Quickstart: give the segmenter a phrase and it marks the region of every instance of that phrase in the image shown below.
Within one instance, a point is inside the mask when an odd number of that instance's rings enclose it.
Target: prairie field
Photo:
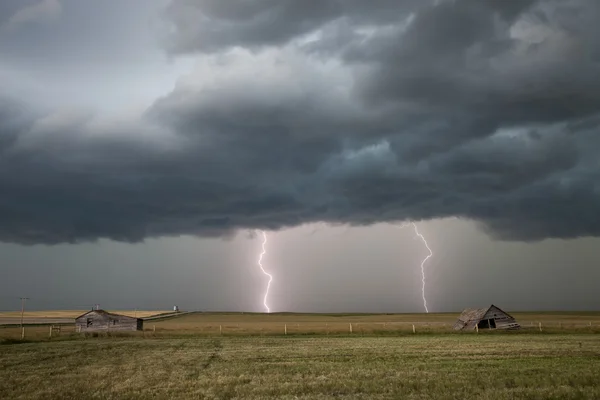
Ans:
[[[108,399],[313,399],[335,398],[358,399],[599,399],[600,394],[600,340],[594,334],[516,335],[485,335],[411,335],[392,337],[360,336],[317,337],[313,336],[246,336],[150,338],[95,338],[84,340],[13,344],[0,346],[0,399],[78,399],[85,398]]]
[[[263,314],[243,313],[191,313],[181,317],[147,322],[145,329],[165,333],[171,332],[199,334],[284,334],[287,330],[287,334],[388,334],[413,332],[413,325],[417,333],[436,332],[452,332],[452,326],[460,313],[400,314],[306,314],[284,313]],[[520,322],[524,331],[539,331],[541,323],[542,332],[566,332],[581,333],[600,332],[600,312],[574,313],[511,313]]]
[[[194,336],[299,335],[394,335],[439,333],[448,334],[455,334],[451,327],[460,313],[400,314],[316,314],[282,313],[263,314],[259,313],[210,313],[196,312],[170,316],[168,312],[154,311],[146,311],[146,318],[158,315],[158,318],[147,319],[144,324],[144,332],[131,332],[129,336],[153,337]],[[600,312],[573,313],[569,312],[555,313],[512,313],[522,327],[519,333],[600,333]],[[60,335],[53,334],[52,340],[80,340],[82,335],[76,334],[73,319],[51,318],[52,312],[45,312],[45,317],[37,317],[34,311],[29,318],[30,324],[25,326],[25,339],[30,340],[49,340],[49,325],[61,325]],[[3,320],[11,320],[11,325],[2,325],[3,319],[0,314],[0,340],[21,339],[21,330],[18,325],[19,320],[12,317]],[[67,315],[68,311],[57,311],[55,315]],[[118,312],[128,315],[134,312]],[[158,314],[167,314],[163,319]],[[496,335],[502,332],[489,332]]]
[[[71,325],[61,326],[61,332],[49,339],[49,326],[27,326],[25,339],[21,341],[19,327],[0,327],[0,399],[79,398],[115,399],[318,399],[323,398],[366,399],[599,399],[600,392],[600,313],[513,313],[524,328],[519,331],[454,332],[450,328],[458,314],[308,314],[193,313],[171,318],[146,321],[143,332],[77,335]]]

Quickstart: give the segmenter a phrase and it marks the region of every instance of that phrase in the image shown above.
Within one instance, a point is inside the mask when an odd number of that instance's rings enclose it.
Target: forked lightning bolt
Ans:
[[[262,264],[263,257],[266,253],[267,236],[265,232],[261,231],[263,238],[262,247],[262,251],[259,256],[258,263],[261,270],[265,275],[269,277],[269,279],[263,300],[263,304],[267,311],[267,313],[270,313],[270,309],[267,303],[267,300],[271,283],[273,278],[272,275],[266,272]]]
[[[421,270],[422,282],[422,297],[424,305],[425,310],[428,314],[427,300],[425,294],[425,287],[426,283],[425,278],[425,270],[424,266],[427,260],[433,256],[433,253],[428,244],[424,236],[419,232],[416,223],[411,223],[414,229],[415,233],[422,241],[429,252],[429,255],[423,259],[420,265]],[[404,224],[399,227],[402,228],[406,226],[406,224]]]

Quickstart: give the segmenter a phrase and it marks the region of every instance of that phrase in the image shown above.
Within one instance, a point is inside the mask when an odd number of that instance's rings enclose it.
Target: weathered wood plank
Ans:
[[[130,331],[143,330],[143,320],[140,318],[136,318],[118,314],[110,313],[103,310],[93,310],[76,318],[76,327],[77,331],[82,332],[118,331]]]

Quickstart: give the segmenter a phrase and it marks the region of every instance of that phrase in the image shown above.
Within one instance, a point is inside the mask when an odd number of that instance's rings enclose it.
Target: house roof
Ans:
[[[89,314],[93,312],[105,315],[111,317],[109,316],[116,317],[122,317],[136,319],[142,319],[140,318],[131,317],[129,316],[120,314],[112,313],[99,309],[101,310],[91,310],[75,318],[76,320]]]
[[[513,318],[512,316],[504,311],[498,307],[493,304],[486,308],[473,309],[469,308],[465,309],[461,314],[458,319],[466,323],[470,321],[481,320],[489,310],[493,307],[497,308],[500,311],[510,317]]]
[[[499,309],[501,308],[492,304],[490,307],[490,308],[493,307],[497,308],[500,311],[505,314],[509,317],[513,318],[514,320],[514,317],[505,311],[501,309]]]
[[[459,317],[459,321],[467,322],[475,320],[479,320],[483,318],[483,317],[491,307],[492,306],[485,308],[473,309],[475,308],[468,308],[463,311]]]

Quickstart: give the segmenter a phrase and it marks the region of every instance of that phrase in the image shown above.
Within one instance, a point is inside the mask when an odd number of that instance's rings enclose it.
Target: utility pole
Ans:
[[[25,305],[26,300],[30,299],[27,297],[22,297],[20,298],[21,302],[21,319],[20,324],[21,330],[23,327],[23,320]]]

